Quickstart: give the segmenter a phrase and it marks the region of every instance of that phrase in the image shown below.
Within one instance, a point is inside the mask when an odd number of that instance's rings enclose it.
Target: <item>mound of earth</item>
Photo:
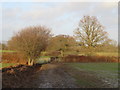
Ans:
[[[37,76],[36,72],[40,69],[41,65],[28,66],[26,65],[19,65],[14,67],[4,68],[2,70],[2,88],[32,88],[33,86],[36,87],[35,83],[33,82],[36,78]]]

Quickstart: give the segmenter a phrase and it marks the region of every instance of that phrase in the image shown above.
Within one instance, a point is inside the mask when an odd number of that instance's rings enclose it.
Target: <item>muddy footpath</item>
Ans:
[[[50,64],[46,64],[44,65],[40,65],[30,66],[20,65],[15,67],[7,68],[3,68],[2,73],[2,88],[70,88],[79,87],[75,84],[75,80],[61,68],[59,67],[62,65]]]
[[[81,71],[79,72],[69,67],[64,64],[59,64],[49,63],[51,64],[37,65],[32,66],[20,65],[15,67],[3,68],[2,71],[2,88],[93,88],[91,87],[95,88],[110,87],[110,86],[103,82],[102,81],[102,80],[93,74],[88,72]],[[80,80],[78,84],[78,82],[77,78],[81,78],[81,80],[84,80],[92,82],[90,83],[94,82],[96,84],[92,84],[95,86],[91,86],[87,87],[83,85],[82,84]]]

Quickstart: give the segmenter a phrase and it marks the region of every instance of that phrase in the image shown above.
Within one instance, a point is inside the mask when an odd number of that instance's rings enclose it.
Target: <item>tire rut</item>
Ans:
[[[75,88],[78,86],[75,84],[75,80],[67,73],[58,65],[52,64],[45,64],[47,65],[43,65],[41,68],[40,76],[39,79],[40,83],[39,88],[61,88],[59,87],[66,88]]]

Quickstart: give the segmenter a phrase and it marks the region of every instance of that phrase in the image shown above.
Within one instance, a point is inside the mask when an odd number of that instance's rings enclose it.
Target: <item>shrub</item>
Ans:
[[[2,63],[15,63],[26,64],[26,59],[22,54],[15,52],[11,53],[2,53]]]
[[[98,56],[81,56],[73,55],[69,55],[67,56],[62,58],[62,62],[118,62],[118,58],[116,57],[112,57]]]

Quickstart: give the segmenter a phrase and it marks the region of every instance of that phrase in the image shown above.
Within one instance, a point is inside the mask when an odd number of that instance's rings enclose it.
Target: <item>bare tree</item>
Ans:
[[[45,27],[41,26],[35,26],[33,27],[29,27],[24,29],[19,32],[9,40],[8,44],[9,46],[10,47],[14,50],[18,51],[24,54],[28,59],[28,64],[31,65],[32,65],[34,60],[39,57],[41,52],[47,47],[50,36],[51,38],[51,33],[49,29]]]
[[[82,45],[90,47],[94,47],[98,45],[98,44],[102,44],[103,43],[108,39],[107,34],[108,33],[104,31],[104,28],[97,19],[96,17],[92,16],[85,16],[80,20],[79,25],[79,26],[76,31],[75,29],[75,31],[74,34],[75,32],[75,37],[80,41]]]

